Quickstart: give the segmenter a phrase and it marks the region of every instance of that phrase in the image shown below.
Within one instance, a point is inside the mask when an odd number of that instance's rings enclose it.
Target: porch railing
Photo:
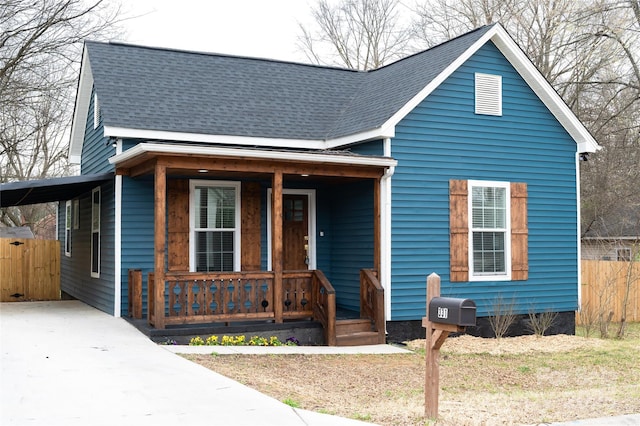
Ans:
[[[378,343],[384,344],[386,340],[384,301],[384,290],[378,279],[376,271],[368,269],[362,269],[360,272],[360,314],[361,318],[367,318],[372,320],[375,331],[378,333]]]
[[[322,272],[316,269],[313,275],[312,283],[313,293],[315,297],[313,308],[314,314],[314,319],[320,322],[323,327],[325,341],[328,346],[336,346],[336,297],[335,290]]]
[[[273,303],[282,303],[282,319],[295,319],[314,318],[318,315],[326,315],[333,312],[331,321],[335,321],[335,292],[324,276],[320,271],[284,271],[283,276],[282,293],[280,297],[273,294],[274,272],[200,273],[166,273],[165,277],[164,302],[163,317],[160,321],[154,317],[155,293],[156,281],[153,273],[148,274],[148,317],[149,323],[160,328],[166,325],[259,320],[277,320]],[[330,293],[333,298],[327,298]]]

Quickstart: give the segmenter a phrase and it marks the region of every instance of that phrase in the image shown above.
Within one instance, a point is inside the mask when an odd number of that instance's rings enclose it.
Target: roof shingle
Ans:
[[[110,43],[86,42],[86,48],[96,91],[99,97],[104,126],[110,127],[199,134],[309,140],[324,140],[346,136],[378,128],[382,125],[453,62],[491,27],[483,27],[457,38],[379,69],[365,72],[271,60],[171,50]]]

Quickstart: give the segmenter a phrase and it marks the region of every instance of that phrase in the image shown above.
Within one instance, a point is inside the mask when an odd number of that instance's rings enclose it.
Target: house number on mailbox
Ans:
[[[448,318],[448,308],[442,307],[438,307],[437,317],[439,318],[446,319]]]

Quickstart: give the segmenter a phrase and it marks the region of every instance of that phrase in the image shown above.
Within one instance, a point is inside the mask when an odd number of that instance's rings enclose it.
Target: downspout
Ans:
[[[580,171],[580,153],[576,151],[576,189],[577,211],[577,275],[578,311],[580,311],[582,307],[582,298],[581,291],[582,285],[581,262],[581,194]]]
[[[381,234],[380,238],[381,244],[381,251],[380,280],[381,284],[385,290],[385,317],[387,321],[391,320],[391,238],[391,179],[395,171],[395,165],[387,168],[381,179],[381,183],[380,187],[381,193],[381,222],[380,227]],[[385,157],[391,157],[391,139],[386,137],[383,141],[383,153]]]
[[[115,175],[114,192],[115,202],[114,221],[115,225],[114,234],[114,272],[114,317],[121,317],[122,280],[121,261],[121,238],[122,228],[121,224],[122,212],[122,175]],[[122,139],[118,139],[116,142],[116,155],[122,153]]]

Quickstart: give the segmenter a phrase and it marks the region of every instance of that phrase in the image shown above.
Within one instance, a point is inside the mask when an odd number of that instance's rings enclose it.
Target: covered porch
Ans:
[[[153,175],[154,213],[154,267],[147,277],[146,300],[148,322],[157,329],[188,324],[266,322],[281,323],[292,320],[313,320],[322,324],[326,345],[341,345],[385,343],[385,310],[384,291],[380,282],[381,254],[381,184],[388,168],[395,165],[395,161],[387,157],[371,157],[342,153],[279,151],[141,143],[113,157],[117,175],[135,179],[148,175]],[[237,182],[238,213],[237,238],[233,244],[235,261],[224,258],[213,266],[201,266],[194,228],[194,191],[198,190],[198,182]],[[341,195],[337,188],[352,186],[357,199],[343,200],[351,211],[363,210],[367,216],[366,237],[357,236],[363,229],[350,230],[347,219],[331,247],[319,249],[318,238],[324,238],[328,219],[317,219],[315,209],[327,199],[338,206]],[[356,310],[358,318],[338,321],[336,314],[343,298],[342,308]],[[141,289],[135,297],[142,303],[142,277],[130,276],[128,285]],[[337,255],[351,260],[334,266],[326,258]],[[349,247],[343,239],[362,240],[362,247]],[[328,276],[335,276],[335,287]],[[359,253],[342,254],[340,250]],[[325,205],[318,210],[329,210]]]

